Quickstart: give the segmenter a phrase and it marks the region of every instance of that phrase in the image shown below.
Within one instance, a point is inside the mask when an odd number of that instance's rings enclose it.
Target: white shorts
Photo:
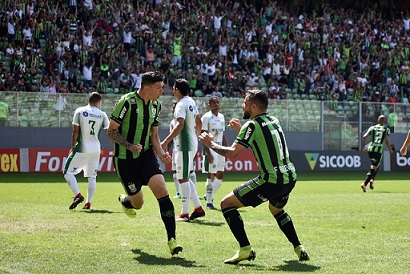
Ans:
[[[194,158],[196,154],[196,151],[177,151],[175,154],[175,165],[176,175],[177,179],[185,179],[189,178],[190,171],[194,170]]]
[[[65,164],[63,174],[71,173],[76,175],[83,171],[84,177],[88,177],[93,178],[97,176],[97,172],[99,164],[100,152],[90,153],[86,153],[72,152],[67,159]]]
[[[224,171],[225,163],[225,157],[217,153],[211,149],[210,150],[210,151],[214,158],[214,162],[212,163],[213,164],[209,163],[208,158],[205,154],[203,155],[202,168],[202,172],[205,173],[210,173],[214,174],[218,172],[219,171]]]
[[[176,153],[177,151],[173,149],[172,152],[172,156],[171,169],[172,171],[176,171],[176,161],[175,163]]]

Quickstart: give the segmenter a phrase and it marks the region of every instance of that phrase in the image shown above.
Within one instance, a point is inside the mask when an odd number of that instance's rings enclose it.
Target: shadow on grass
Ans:
[[[88,210],[83,210],[82,212],[88,213],[91,214],[95,214],[95,213],[99,214],[103,213],[101,214],[109,214],[120,213],[122,212],[118,212],[107,210],[99,210],[92,209]]]
[[[318,266],[316,266],[303,263],[298,262],[300,261],[293,260],[291,261],[284,261],[284,263],[286,264],[277,266],[277,270],[289,272],[313,272],[318,270],[322,267]]]
[[[264,271],[268,270],[282,272],[295,272],[299,273],[304,272],[313,272],[317,271],[321,269],[321,267],[307,264],[303,263],[299,263],[301,262],[295,260],[291,261],[285,261],[285,264],[276,266],[269,267],[261,265],[254,264],[248,263],[241,263],[236,266],[240,268],[245,268],[254,271]]]
[[[179,265],[179,266],[192,268],[193,267],[204,267],[202,266],[195,265],[195,261],[186,260],[185,258],[177,257],[163,258],[143,252],[141,249],[134,249],[131,251],[135,254],[140,255],[134,259],[137,261],[142,264],[149,265]]]
[[[222,226],[227,223],[223,222],[214,222],[205,220],[195,219],[195,220],[188,222],[191,224],[196,224],[205,226],[218,227]]]
[[[409,192],[403,191],[384,191],[372,190],[371,192],[370,190],[370,194],[372,192],[375,194],[406,194]]]

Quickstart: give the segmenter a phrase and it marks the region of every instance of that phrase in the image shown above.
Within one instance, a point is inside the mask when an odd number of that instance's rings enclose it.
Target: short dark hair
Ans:
[[[144,86],[148,85],[152,85],[158,82],[163,82],[163,76],[161,72],[157,71],[151,71],[143,73],[141,83],[141,88]]]
[[[267,110],[269,102],[268,96],[266,92],[261,90],[249,90],[248,92],[249,96],[249,100],[255,103],[262,109],[263,109]]]
[[[102,96],[97,92],[92,92],[91,94],[90,92],[89,99],[89,103],[92,104],[96,103],[102,100]]]
[[[209,99],[208,103],[210,104],[211,102],[215,100],[219,101],[219,97],[217,96],[211,96]]]
[[[190,90],[188,81],[185,79],[176,79],[175,82],[174,87],[178,89],[183,96],[184,96],[188,95]]]

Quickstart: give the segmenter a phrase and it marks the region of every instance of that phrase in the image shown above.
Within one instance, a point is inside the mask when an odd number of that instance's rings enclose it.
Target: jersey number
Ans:
[[[287,148],[287,146],[285,150],[284,150],[281,137],[283,136],[283,132],[281,128],[277,128],[279,129],[272,130],[271,132],[276,138],[278,144],[279,156],[281,160],[285,159],[285,157],[289,157],[289,153]]]
[[[384,131],[377,131],[376,134],[375,138],[374,143],[379,144],[383,143],[382,142],[383,135]]]
[[[95,131],[94,127],[96,122],[92,120],[89,120],[90,130],[90,135],[95,135]]]

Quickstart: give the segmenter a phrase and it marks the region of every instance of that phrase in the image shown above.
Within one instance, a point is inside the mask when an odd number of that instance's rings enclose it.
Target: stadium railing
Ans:
[[[385,103],[342,101],[322,101],[311,99],[299,100],[289,99],[287,100],[271,100],[268,112],[279,118],[281,124],[285,131],[296,132],[319,132],[323,133],[325,149],[332,149],[334,145],[347,149],[357,146],[361,134],[370,126],[377,122],[377,117],[382,114],[388,118],[388,122],[394,124],[394,133],[406,133],[410,128],[410,105],[397,103],[393,104]],[[4,92],[0,100],[8,103],[9,111],[6,126],[11,127],[71,127],[72,118],[75,108],[88,104],[88,94],[56,94],[21,92]],[[232,118],[241,118],[243,98],[230,98],[222,97],[221,102],[221,108],[220,112],[224,114],[227,122]],[[161,96],[162,105],[160,129],[169,129],[169,123],[172,119],[172,110],[173,96]],[[115,94],[104,94],[101,108],[109,115],[121,95]],[[208,97],[194,97],[200,113],[207,112]]]

